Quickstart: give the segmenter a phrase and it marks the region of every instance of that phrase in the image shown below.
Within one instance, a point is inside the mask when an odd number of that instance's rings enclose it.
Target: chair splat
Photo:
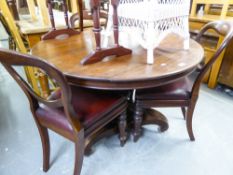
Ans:
[[[61,29],[57,29],[56,26],[55,22],[54,17],[53,9],[52,9],[54,1],[52,0],[47,0],[47,2],[49,14],[51,26],[51,30],[49,32],[42,36],[42,40],[55,39],[64,39],[69,37],[73,35],[79,34],[80,32],[75,30],[71,28],[70,28],[68,16],[68,10],[66,2],[66,0],[64,0],[62,1],[62,5],[64,13],[64,18],[66,26],[65,28]]]

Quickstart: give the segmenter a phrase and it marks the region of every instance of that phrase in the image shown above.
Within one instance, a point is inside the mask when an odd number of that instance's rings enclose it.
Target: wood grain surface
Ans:
[[[92,52],[95,48],[94,35],[91,30],[86,30],[79,35],[78,35],[62,40],[54,40],[40,41],[37,45],[33,47],[31,53],[44,59],[58,67],[67,77],[69,81],[77,85],[93,88],[102,89],[136,89],[156,86],[170,82],[182,77],[193,71],[203,58],[204,52],[202,46],[193,40],[190,40],[190,50],[182,50],[182,42],[181,38],[171,35],[166,38],[159,48],[154,51],[155,63],[151,65],[146,64],[146,50],[134,43],[130,45],[128,40],[121,44],[126,45],[134,52],[130,55],[118,57],[110,57],[100,62],[90,65],[86,65],[84,66],[80,64],[81,59]]]

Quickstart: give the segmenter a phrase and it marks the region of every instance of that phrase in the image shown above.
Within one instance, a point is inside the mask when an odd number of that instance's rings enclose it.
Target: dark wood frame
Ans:
[[[95,63],[104,59],[105,57],[114,55],[118,57],[119,56],[127,55],[132,53],[132,51],[131,50],[119,45],[118,37],[119,33],[118,28],[118,13],[117,15],[118,0],[111,0],[111,3],[113,7],[113,24],[114,42],[115,42],[113,47],[105,48],[101,48],[101,38],[100,34],[101,30],[100,21],[100,0],[91,0],[91,9],[94,25],[93,31],[95,36],[96,44],[96,50],[92,53],[88,55],[83,59],[81,60],[81,64],[83,64],[83,65]]]
[[[52,28],[50,31],[42,36],[42,40],[55,39],[63,39],[73,35],[79,34],[82,30],[83,26],[82,22],[80,22],[80,31],[77,31],[70,27],[69,22],[68,15],[68,11],[67,4],[66,0],[63,0],[62,6],[64,10],[64,17],[66,25],[66,28],[64,29],[56,29],[54,17],[52,7],[52,2],[51,0],[47,0],[47,2],[49,13],[50,20]],[[78,20],[83,21],[82,15],[79,15],[79,18],[75,17],[77,18],[72,19],[72,21],[74,20]],[[82,5],[81,3],[81,7],[78,7],[82,9]],[[79,4],[80,4],[80,0],[79,0]]]
[[[203,78],[207,72],[212,66],[219,56],[227,46],[232,38],[233,36],[233,23],[229,21],[230,22],[224,21],[217,21],[206,24],[199,33],[196,38],[196,41],[200,41],[201,36],[207,31],[209,30],[213,30],[220,35],[226,36],[225,37],[222,43],[219,47],[216,52],[212,57],[207,64],[203,66],[199,69],[199,73],[193,85],[191,90],[189,99],[182,99],[184,100],[171,98],[170,100],[166,99],[159,99],[161,100],[156,99],[152,99],[150,100],[141,98],[137,100],[137,94],[136,97],[135,107],[134,124],[135,124],[134,129],[134,141],[138,140],[141,134],[142,117],[143,113],[143,108],[160,107],[181,107],[183,115],[186,120],[186,125],[190,140],[193,141],[195,140],[194,133],[193,135],[192,122],[193,114],[198,97],[199,93],[200,86]],[[146,94],[146,89],[145,92]]]
[[[30,103],[30,108],[39,131],[42,143],[43,153],[43,169],[45,172],[49,170],[50,148],[50,144],[48,132],[48,128],[52,130],[74,142],[75,146],[75,155],[74,175],[80,175],[84,155],[85,143],[89,152],[90,150],[90,144],[89,142],[95,134],[99,132],[101,129],[119,116],[119,120],[118,123],[120,131],[120,140],[122,147],[126,140],[126,110],[128,106],[126,96],[124,101],[121,101],[118,105],[114,107],[106,114],[104,116],[91,126],[87,128],[84,128],[80,120],[80,116],[77,115],[75,111],[71,102],[72,98],[72,94],[70,86],[69,86],[65,77],[58,69],[44,61],[36,57],[29,55],[21,54],[17,52],[4,49],[0,49],[0,61],[6,69],[11,75],[19,85],[27,96]],[[12,66],[28,66],[37,67],[46,72],[50,77],[54,79],[60,88],[62,96],[58,99],[45,99],[41,97],[33,91],[26,81],[18,74]],[[63,107],[66,118],[72,128],[72,135],[67,134],[62,128],[56,129],[51,125],[40,122],[36,114],[36,111],[41,103],[47,106],[52,108]]]

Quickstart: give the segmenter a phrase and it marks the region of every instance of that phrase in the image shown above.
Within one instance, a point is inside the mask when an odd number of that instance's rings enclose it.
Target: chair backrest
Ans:
[[[14,39],[18,49],[19,49],[19,51],[23,53],[27,53],[27,50],[24,44],[17,27],[14,20],[13,15],[12,15],[8,6],[6,0],[0,0],[0,10],[4,19],[5,19],[7,26],[8,24],[9,30]]]
[[[2,17],[3,20],[5,21],[4,26],[5,26],[12,37],[16,45],[16,48],[22,53],[27,53],[27,49],[24,44],[23,40],[19,32],[19,30],[15,23],[13,16],[10,11],[8,6],[6,0],[0,0],[0,10]],[[40,90],[38,87],[38,81],[39,81],[35,76],[35,72],[37,72],[38,71],[32,68],[26,67],[25,68],[25,72],[28,79],[32,85],[34,90],[39,94],[40,94],[42,89],[47,92],[48,91],[49,91],[47,87],[42,87]],[[45,89],[47,90],[44,90]]]
[[[10,30],[9,29],[8,25],[6,21],[1,12],[0,13],[0,21],[8,36],[9,45],[9,49],[14,50],[16,49],[15,43],[12,35]]]
[[[42,36],[42,40],[55,39],[63,39],[73,35],[79,34],[80,32],[75,30],[70,27],[68,16],[68,12],[67,1],[65,0],[62,1],[62,5],[64,13],[64,18],[66,26],[66,29],[56,29],[54,17],[52,6],[53,5],[53,1],[51,0],[47,0],[48,9],[49,13],[50,20],[52,29],[49,32]],[[79,19],[79,20],[83,20],[80,17],[81,17],[80,15]]]
[[[15,20],[19,20],[19,16],[18,11],[16,5],[16,0],[7,0],[8,5],[11,12]]]
[[[213,56],[210,59],[200,70],[199,74],[196,79],[193,86],[192,91],[192,96],[198,95],[198,93],[200,86],[201,82],[203,78],[207,72],[212,66],[216,61],[220,55],[228,45],[233,36],[233,22],[229,21],[215,21],[207,24],[201,29],[199,33],[196,37],[196,41],[198,41],[199,42],[202,36],[209,30],[213,30],[218,34],[221,36],[224,36],[224,39],[217,49],[217,50]]]
[[[0,49],[0,61],[6,69],[19,85],[25,93],[27,96],[30,102],[31,108],[35,110],[39,107],[39,103],[41,103],[47,106],[52,107],[64,107],[64,110],[67,118],[70,123],[74,129],[80,128],[81,126],[78,119],[79,119],[73,108],[72,104],[71,103],[72,98],[71,89],[67,82],[67,81],[63,74],[56,68],[52,65],[38,58],[31,55],[22,54],[18,52],[8,50],[4,49]],[[13,66],[27,66],[36,67],[42,70],[51,78],[56,82],[61,89],[61,99],[58,99],[54,100],[42,98],[41,96],[37,95],[24,79],[17,72],[14,68]]]

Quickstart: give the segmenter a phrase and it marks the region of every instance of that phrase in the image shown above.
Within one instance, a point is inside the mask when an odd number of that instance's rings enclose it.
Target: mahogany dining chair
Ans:
[[[22,89],[29,100],[32,114],[39,131],[41,139],[43,151],[43,169],[45,172],[49,169],[50,149],[50,144],[48,130],[49,129],[74,142],[75,150],[75,156],[74,175],[80,175],[83,160],[85,144],[85,140],[91,137],[112,121],[119,118],[118,125],[121,145],[123,146],[126,140],[126,120],[127,98],[114,92],[88,89],[73,86],[68,84],[65,76],[57,68],[45,61],[33,56],[3,49],[0,49],[0,61],[6,69]],[[19,75],[15,69],[15,66],[30,66],[37,67],[41,69],[58,84],[59,88],[51,94],[50,98],[43,98],[33,91],[29,84]]]
[[[216,21],[207,24],[201,29],[200,33],[196,36],[196,41],[200,42],[201,37],[209,30],[214,30],[217,34],[225,36],[224,40],[218,48],[216,52],[209,61],[209,62],[198,69],[197,74],[194,79],[188,76],[179,80],[165,85],[153,88],[140,90],[136,91],[135,99],[135,103],[134,126],[134,141],[138,140],[141,134],[141,128],[143,113],[143,108],[160,107],[181,107],[183,115],[186,120],[186,125],[189,137],[191,141],[195,140],[192,127],[192,122],[193,114],[198,97],[199,93],[200,86],[203,78],[206,73],[212,66],[217,60],[219,56],[228,45],[233,35],[233,23],[229,21]]]

